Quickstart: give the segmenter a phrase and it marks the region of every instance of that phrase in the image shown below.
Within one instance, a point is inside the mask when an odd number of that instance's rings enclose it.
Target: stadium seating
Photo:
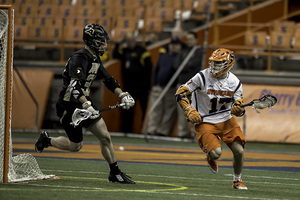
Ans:
[[[67,6],[71,5],[71,0],[52,0],[47,3],[54,5],[55,6]]]
[[[31,24],[33,24],[34,19],[33,17],[19,16],[20,17],[15,17],[14,20],[15,21],[15,25],[22,26],[27,26]]]
[[[46,17],[55,17],[57,14],[57,6],[44,4],[42,5],[40,5],[39,8],[39,16]]]
[[[15,25],[14,30],[15,30],[14,37],[15,40],[24,40],[28,39],[28,26]]]
[[[184,0],[186,1],[182,1],[182,5],[178,4],[178,3],[173,5],[173,8],[176,9],[182,9],[180,10],[185,11],[192,10],[193,8],[194,1],[192,0]]]
[[[84,17],[85,18],[95,18],[96,14],[97,16],[96,9],[94,6],[89,6],[89,5],[87,6],[76,6],[75,9],[76,9],[75,14],[76,18]]]
[[[50,25],[50,27],[54,25],[54,18],[42,17],[38,18],[34,18],[34,22],[33,25],[44,27],[49,27]]]
[[[274,31],[286,34],[294,34],[295,30],[295,22],[293,21],[277,21],[272,24],[272,28]]]
[[[55,42],[54,46],[63,48],[72,47],[73,43],[75,48],[80,41],[80,33],[79,29],[89,23],[98,23],[105,27],[114,42],[127,32],[134,32],[138,34],[140,39],[142,34],[151,35],[151,41],[157,39],[159,35],[165,31],[170,31],[178,19],[178,11],[176,16],[176,10],[187,11],[192,12],[189,19],[197,22],[195,23],[203,23],[206,19],[208,0],[175,0],[115,0],[117,1],[108,0],[37,0],[22,0],[2,0],[2,3],[13,3],[15,10],[15,37],[16,41],[15,46],[26,43],[32,46],[39,46],[42,42],[52,48],[51,42]],[[258,48],[267,48],[268,42],[274,48],[294,49],[299,47],[299,33],[294,22],[279,20],[269,25],[270,31],[256,29],[244,32],[244,45],[251,46]],[[240,0],[212,0],[210,10],[212,19],[216,11],[236,9],[236,5],[243,2]],[[255,0],[254,2],[262,2],[265,0]],[[50,32],[44,33],[50,30]]]
[[[14,0],[0,0],[0,4],[5,5],[12,5],[14,2]]]
[[[292,35],[288,33],[283,33],[275,31],[271,32],[271,46],[277,48],[284,48],[286,49],[291,48],[291,43]]]
[[[43,40],[47,39],[47,28],[40,26],[28,26],[28,38],[31,38],[33,40]]]
[[[272,31],[270,34],[271,38],[271,42],[270,43],[272,47],[277,48],[283,48],[287,49],[292,47],[292,38],[294,34],[295,30],[295,22],[293,21],[277,21],[272,24]]]
[[[64,41],[81,42],[82,42],[83,35],[83,31],[81,30],[83,30],[82,26],[68,26],[64,27]]]
[[[94,7],[95,3],[93,0],[77,0],[76,2],[76,6],[81,7]]]
[[[83,27],[87,25],[87,24],[96,23],[97,23],[96,18],[92,18],[91,16],[91,18],[85,17],[81,18],[76,18],[75,22],[75,26]]]
[[[47,33],[47,40],[51,41],[55,41],[55,42],[63,40],[62,39],[62,30],[61,26],[53,26],[50,28],[48,28]]]
[[[19,8],[20,8],[19,11],[20,12],[15,14],[17,15],[20,14],[22,16],[28,16],[26,17],[33,16],[37,16],[38,14],[38,5],[34,4],[21,4]]]
[[[245,44],[251,46],[261,48],[266,48],[267,46],[267,32],[261,31],[254,32],[252,31],[247,31],[245,35]]]
[[[158,33],[162,31],[162,19],[158,18],[151,18],[153,19],[148,19],[146,22],[146,32],[154,32]]]
[[[100,18],[96,20],[97,23],[102,25],[106,30],[110,30],[113,28],[111,28],[113,23],[112,18]]]

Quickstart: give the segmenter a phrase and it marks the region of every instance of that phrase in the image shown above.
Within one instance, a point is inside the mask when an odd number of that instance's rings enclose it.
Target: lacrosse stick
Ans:
[[[113,109],[124,106],[126,104],[124,103],[120,103],[122,104],[117,104],[112,106],[108,106],[110,107],[100,109],[99,112],[101,112]]]
[[[72,121],[73,122],[69,123],[75,127],[79,125],[81,121],[88,119],[92,114],[91,112],[85,109],[79,109],[77,107],[72,115]],[[108,106],[110,107],[100,109],[99,112],[101,112],[114,109],[120,107],[124,106],[126,104],[124,103],[120,103],[122,104],[117,104],[112,106]]]
[[[277,102],[277,98],[276,97],[269,94],[267,94],[261,97],[262,98],[252,100],[250,103],[242,105],[241,104],[242,109],[243,107],[252,106],[252,107],[257,113],[261,113],[256,109],[262,109],[269,108],[273,107],[276,103]],[[202,118],[214,115],[221,113],[230,111],[230,109],[225,109],[223,110],[222,110],[215,112],[203,115]]]
[[[69,123],[75,127],[79,125],[81,121],[88,119],[92,114],[91,112],[85,109],[79,109],[77,107],[72,115],[72,121],[73,122]]]

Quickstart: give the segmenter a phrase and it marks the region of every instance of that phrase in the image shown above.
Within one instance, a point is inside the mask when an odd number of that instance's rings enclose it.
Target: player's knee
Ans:
[[[70,151],[72,152],[76,152],[80,151],[81,147],[82,149],[83,143],[81,142],[79,143],[71,143],[70,147]]]
[[[239,148],[235,149],[232,151],[235,158],[236,157],[243,157],[244,152],[243,148]]]
[[[244,149],[242,145],[240,143],[236,142],[231,146],[231,150],[232,150],[234,156],[237,157],[242,157],[244,153]]]
[[[100,141],[102,145],[106,145],[110,143],[111,143],[111,138],[108,132],[107,134],[103,134],[100,139]]]
[[[222,152],[222,151],[221,147],[217,147],[219,148],[214,149],[209,152],[209,157],[214,160],[216,160],[221,156]]]

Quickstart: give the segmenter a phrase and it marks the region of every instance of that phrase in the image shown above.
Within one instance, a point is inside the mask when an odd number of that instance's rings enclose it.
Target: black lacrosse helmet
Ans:
[[[108,44],[108,40],[110,39],[107,33],[104,28],[100,25],[96,24],[89,24],[85,26],[83,30],[83,40],[87,46],[91,48],[93,50],[98,54],[102,55],[106,52]]]

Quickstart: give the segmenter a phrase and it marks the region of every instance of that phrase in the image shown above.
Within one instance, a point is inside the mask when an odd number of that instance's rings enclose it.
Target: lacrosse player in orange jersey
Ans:
[[[213,174],[218,172],[218,166],[216,161],[221,155],[222,151],[220,141],[221,139],[230,148],[233,154],[233,166],[234,172],[233,189],[248,189],[242,182],[241,175],[243,167],[243,151],[246,140],[242,132],[233,115],[240,117],[244,115],[245,109],[239,106],[243,104],[243,94],[242,85],[238,78],[232,73],[229,71],[233,66],[235,59],[233,51],[227,49],[221,48],[216,50],[215,50],[209,58],[209,68],[203,70],[198,73],[187,82],[179,87],[176,93],[176,100],[184,111],[184,113],[188,120],[194,124],[198,143],[202,150],[206,153],[208,165]],[[200,116],[210,113],[230,108],[230,111],[203,118]]]

